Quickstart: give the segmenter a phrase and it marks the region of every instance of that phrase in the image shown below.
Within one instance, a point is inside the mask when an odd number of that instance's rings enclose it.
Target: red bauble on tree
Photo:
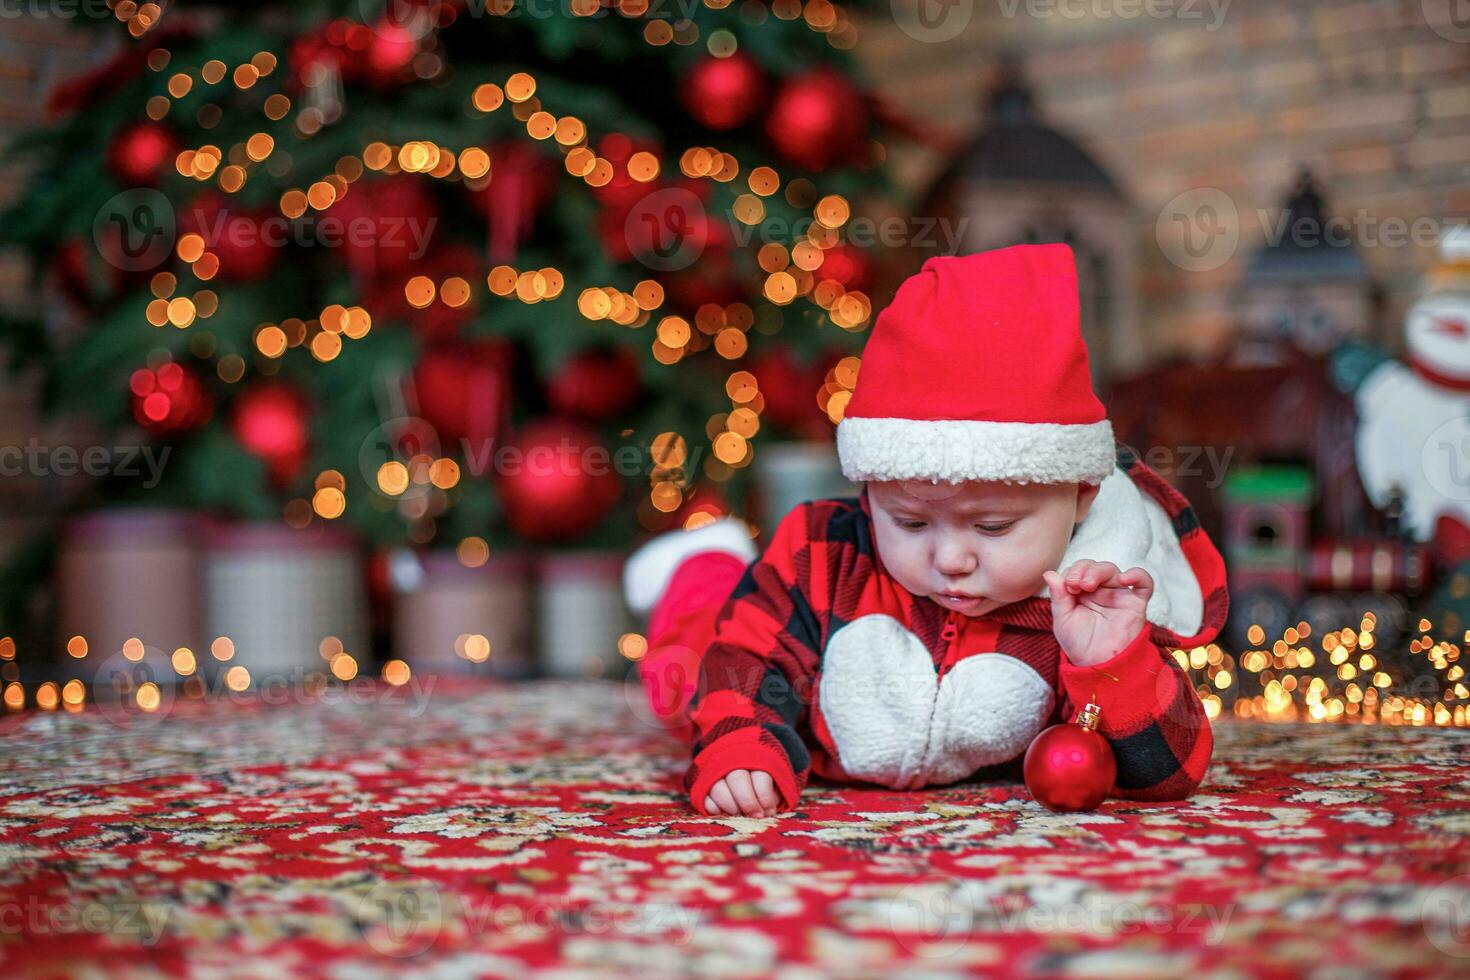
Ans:
[[[223,281],[244,282],[262,280],[274,269],[280,250],[270,234],[273,215],[269,212],[257,210],[245,211],[234,206],[230,201],[218,194],[207,193],[188,205],[179,218],[180,233],[198,233],[204,241],[206,251],[215,255],[219,263],[217,276]]]
[[[83,306],[90,306],[95,302],[117,292],[124,284],[125,278],[118,266],[107,259],[92,242],[77,235],[64,241],[54,254],[51,264],[63,293]]]
[[[1023,763],[1023,774],[1028,789],[1039,803],[1055,812],[1089,811],[1098,807],[1111,791],[1116,779],[1116,762],[1110,744],[1096,731],[1100,710],[1096,704],[1089,703],[1071,724],[1060,724],[1049,727],[1036,737],[1026,752]]]
[[[298,38],[292,45],[288,57],[295,87],[311,86],[322,82],[322,74],[337,74],[346,82],[361,82],[381,86],[411,79],[412,73],[407,71],[419,49],[420,35],[393,17],[385,17],[370,25],[343,18],[331,21],[318,31]],[[396,11],[397,4],[390,4],[390,12]]]
[[[366,49],[365,78],[374,84],[385,85],[403,79],[418,50],[418,37],[407,28],[385,17],[372,26],[372,37]]]
[[[583,351],[573,355],[558,369],[548,385],[548,399],[557,412],[591,421],[608,420],[627,410],[637,399],[639,387],[639,360],[627,346],[621,345],[609,349]]]
[[[794,431],[802,437],[825,437],[831,433],[831,426],[818,398],[829,371],[840,361],[842,354],[829,350],[807,364],[798,363],[792,351],[782,343],[764,350],[748,359],[747,367],[756,378],[764,403],[761,413],[766,421]]]
[[[871,284],[872,264],[867,254],[863,249],[847,243],[824,250],[823,262],[815,274],[818,280],[835,280],[847,290],[866,291]]]
[[[729,130],[741,126],[759,111],[766,97],[766,83],[760,68],[750,56],[738,52],[728,57],[703,56],[688,72],[680,89],[680,97],[687,111],[704,126],[713,130]]]
[[[803,73],[784,83],[774,99],[766,124],[767,133],[772,143],[785,158],[806,170],[819,171],[835,164],[851,162],[859,157],[866,128],[866,104],[860,93],[844,75],[830,68],[818,68]]]
[[[613,467],[611,454],[602,446],[595,433],[580,423],[561,420],[542,420],[526,426],[510,443],[518,452],[496,454],[497,484],[509,525],[518,534],[530,540],[547,542],[573,540],[594,528],[620,499],[623,483]]]
[[[168,362],[156,368],[142,368],[133,373],[129,382],[135,419],[155,436],[168,436],[195,429],[209,419],[213,406],[212,400],[196,374],[190,369],[178,363]]]
[[[446,451],[461,440],[470,440],[470,454],[479,452],[483,443],[498,439],[508,417],[510,398],[509,350],[501,340],[484,340],[476,342],[452,342],[433,345],[424,351],[413,371],[413,380],[419,415],[433,427],[441,445]]]
[[[380,180],[358,182],[324,213],[342,222],[344,259],[359,287],[381,282],[407,269],[424,255],[438,223],[438,210],[425,184],[426,176],[401,174]],[[400,280],[395,286],[400,292],[403,284]]]
[[[140,121],[126,126],[115,135],[107,150],[106,159],[108,169],[120,183],[129,186],[151,185],[163,169],[172,163],[179,149],[177,140],[169,128],[154,121]]]
[[[606,183],[592,188],[593,195],[607,207],[617,210],[626,210],[654,189],[652,184],[634,179],[628,172],[627,163],[636,153],[649,153],[656,157],[661,157],[660,147],[656,142],[645,139],[635,139],[622,132],[613,132],[602,137],[597,146],[597,155],[613,165],[613,177]]]
[[[659,531],[698,526],[698,523],[691,525],[691,521],[703,522],[724,517],[730,515],[730,505],[720,490],[711,485],[702,485],[684,493],[682,502],[678,508],[667,514],[658,511],[650,506],[640,505],[640,519],[649,530]]]
[[[485,216],[489,227],[488,252],[491,262],[504,263],[514,261],[518,246],[531,232],[535,217],[556,192],[558,176],[555,162],[524,140],[502,140],[486,148],[491,160],[490,180],[472,191],[472,199]]]
[[[264,462],[272,478],[281,483],[289,483],[304,464],[309,444],[306,401],[298,390],[282,382],[264,382],[243,393],[235,402],[231,425],[234,435],[244,449]]]
[[[461,243],[451,243],[437,249],[421,262],[415,263],[399,275],[405,280],[411,275],[425,275],[438,286],[434,299],[426,306],[416,309],[409,305],[408,318],[414,331],[427,341],[451,340],[459,336],[462,328],[473,316],[476,308],[471,284],[484,280],[485,261],[475,249]],[[387,283],[390,288],[397,288],[402,295],[402,284],[395,279]],[[463,281],[454,284],[454,278]]]

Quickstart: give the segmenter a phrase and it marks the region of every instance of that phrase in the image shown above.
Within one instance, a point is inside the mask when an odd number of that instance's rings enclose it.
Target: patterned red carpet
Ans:
[[[1206,786],[1185,804],[1107,804],[1093,815],[1053,816],[1015,785],[974,785],[911,793],[812,785],[799,811],[768,820],[698,817],[676,793],[684,762],[677,745],[641,722],[618,685],[598,680],[452,687],[415,679],[409,687],[329,691],[330,704],[165,704],[154,714],[116,724],[102,712],[30,714],[0,721],[0,976],[317,975],[523,976],[532,967],[558,967],[556,975],[878,976],[897,971],[938,978],[978,971],[1111,976],[1466,975],[1470,968],[1470,730],[1218,724],[1215,762]]]

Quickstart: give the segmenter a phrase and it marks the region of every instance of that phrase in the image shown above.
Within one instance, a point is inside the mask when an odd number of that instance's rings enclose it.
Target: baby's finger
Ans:
[[[1118,584],[1130,587],[1137,593],[1147,595],[1151,593],[1154,587],[1154,583],[1150,574],[1144,569],[1140,567],[1135,567],[1123,572],[1117,578]]]
[[[780,800],[771,775],[764,771],[757,770],[752,773],[752,780],[756,795],[766,813],[774,813],[780,809]]]
[[[736,770],[727,775],[726,780],[732,792],[741,812],[750,817],[763,816],[763,809],[756,796],[749,771],[745,770]]]
[[[713,816],[717,816],[721,815],[721,808],[716,804],[712,795],[707,795],[704,804],[704,808],[706,815]]]
[[[1077,600],[1060,574],[1052,571],[1047,571],[1042,574],[1050,589],[1050,597],[1053,604],[1054,615],[1062,615],[1068,612],[1077,604]]]
[[[1053,600],[1060,600],[1067,596],[1067,587],[1065,578],[1057,571],[1047,570],[1043,572],[1043,577],[1048,587]]]
[[[1086,590],[1094,590],[1110,582],[1118,573],[1117,566],[1111,562],[1094,562],[1080,580],[1081,587]]]
[[[739,813],[739,808],[735,801],[728,784],[728,777],[716,783],[711,789],[710,794],[721,810],[723,815],[735,815]]]

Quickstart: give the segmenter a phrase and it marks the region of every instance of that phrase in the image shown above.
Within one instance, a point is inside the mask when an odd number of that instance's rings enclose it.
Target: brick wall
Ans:
[[[1175,11],[1173,17],[1121,16],[1146,5],[1140,0],[974,0],[969,23],[956,38],[938,43],[919,42],[894,16],[861,21],[857,54],[890,103],[920,120],[972,133],[983,119],[980,90],[1001,52],[1017,51],[1047,119],[1076,138],[1108,168],[1134,203],[1146,334],[1157,351],[1202,353],[1228,341],[1236,311],[1230,298],[1250,254],[1266,235],[1258,209],[1276,210],[1301,164],[1310,165],[1324,181],[1330,211],[1381,236],[1395,229],[1389,219],[1465,220],[1470,216],[1470,26],[1458,30],[1449,17],[1451,0],[1232,0],[1219,18],[1203,0],[1159,0],[1153,9]],[[1154,229],[1161,209],[1183,191],[1203,187],[1223,189],[1238,207],[1240,242],[1233,259],[1215,270],[1187,272],[1168,260]],[[1405,310],[1434,254],[1433,246],[1379,244],[1363,246],[1364,258],[1386,292],[1381,338],[1396,344]],[[917,195],[943,163],[934,152],[894,144],[891,156],[900,185]],[[950,15],[964,17],[965,0],[956,0]]]
[[[1229,332],[1231,290],[1264,230],[1256,209],[1275,209],[1301,162],[1320,172],[1335,213],[1381,229],[1385,220],[1470,216],[1470,28],[1457,33],[1445,0],[1146,0],[1166,16],[1142,16],[1145,0],[952,0],[948,15],[969,16],[959,36],[936,44],[914,39],[894,16],[864,18],[857,51],[868,73],[892,104],[919,119],[971,133],[982,121],[982,83],[1004,49],[1019,50],[1047,118],[1076,136],[1110,169],[1135,204],[1146,332],[1158,351],[1207,349]],[[0,146],[39,119],[44,94],[56,80],[99,61],[105,32],[68,31],[62,19],[0,19]],[[1158,244],[1153,225],[1166,201],[1195,186],[1220,188],[1234,200],[1242,217],[1237,258],[1217,270],[1187,273],[1170,263]],[[1364,256],[1387,291],[1384,339],[1391,342],[1433,249],[1369,245]],[[892,158],[900,186],[916,196],[943,163],[935,153],[895,143]],[[24,268],[15,256],[0,255],[0,302],[23,301]],[[17,191],[17,174],[0,172],[0,204]],[[941,0],[921,0],[937,11]]]

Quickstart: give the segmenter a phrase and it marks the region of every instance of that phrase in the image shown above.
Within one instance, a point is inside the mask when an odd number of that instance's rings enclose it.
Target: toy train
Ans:
[[[1409,628],[1411,602],[1428,590],[1433,566],[1428,547],[1405,537],[1390,535],[1379,538],[1311,539],[1311,522],[1314,491],[1311,473],[1305,466],[1257,466],[1232,473],[1224,486],[1222,544],[1227,564],[1231,594],[1231,612],[1224,638],[1236,652],[1269,643],[1304,621],[1316,635],[1345,627],[1359,628],[1370,613],[1375,639],[1382,648],[1394,645]],[[1258,625],[1265,639],[1251,630]]]

